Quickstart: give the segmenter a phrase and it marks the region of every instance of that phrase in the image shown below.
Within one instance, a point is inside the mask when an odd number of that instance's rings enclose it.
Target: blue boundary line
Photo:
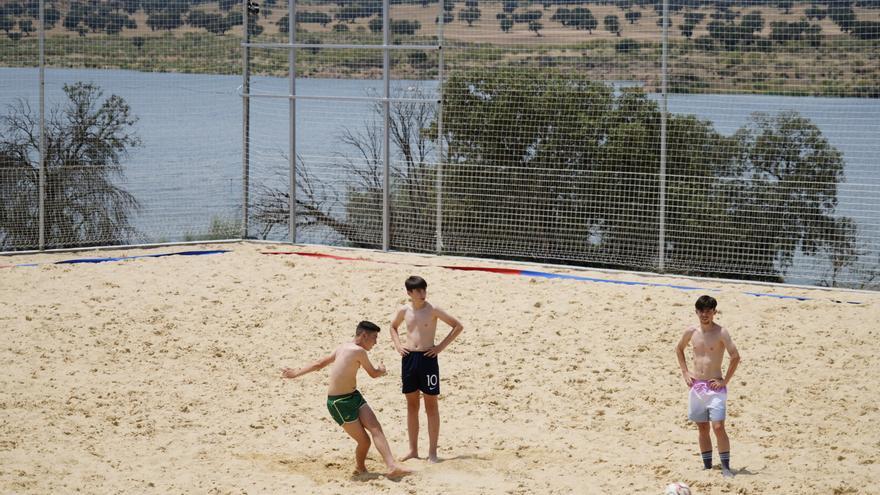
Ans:
[[[689,291],[693,291],[697,290],[711,292],[720,292],[722,289],[716,289],[682,285],[659,283],[629,281],[608,279],[562,274],[555,274],[546,272],[522,270],[520,274],[526,276],[553,279],[563,279],[594,282],[599,283],[607,283],[631,286],[663,287]],[[808,297],[756,292],[742,291],[743,294],[759,297],[768,297],[780,299],[803,301],[809,301],[815,299]],[[846,301],[831,299],[834,303],[842,303],[859,305],[864,303],[857,301]]]
[[[635,286],[664,287],[673,288],[683,290],[700,290],[717,292],[720,289],[707,289],[699,287],[670,284],[630,281],[597,278],[573,275],[557,274],[543,272],[522,270],[519,274],[527,276],[556,279],[566,279],[604,283],[609,283],[622,285]]]
[[[220,254],[230,252],[232,250],[202,250],[200,251],[186,251],[171,253],[165,253],[120,257],[86,258],[63,260],[44,264],[70,264],[99,263],[130,260],[145,258],[155,258],[171,256],[186,256],[205,255]],[[42,265],[38,263],[15,264],[11,267],[32,267]]]

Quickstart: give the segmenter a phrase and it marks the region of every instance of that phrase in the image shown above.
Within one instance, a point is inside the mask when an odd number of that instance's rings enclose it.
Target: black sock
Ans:
[[[725,452],[719,452],[720,460],[721,460],[722,468],[729,471],[730,469],[729,463],[730,453],[729,451]]]
[[[712,465],[712,463],[713,451],[711,450],[709,451],[701,452],[701,455],[705,469],[711,469]]]

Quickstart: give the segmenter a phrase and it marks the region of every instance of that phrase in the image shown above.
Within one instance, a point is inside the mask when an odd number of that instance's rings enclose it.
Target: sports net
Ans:
[[[64,165],[59,190],[72,190],[69,177],[109,177],[97,200],[72,209],[69,196],[46,197],[47,244],[72,245],[238,236],[243,206],[247,206],[246,234],[252,237],[632,269],[848,287],[878,287],[880,263],[880,200],[876,158],[880,149],[880,2],[872,1],[641,1],[391,1],[386,23],[382,1],[303,1],[295,4],[294,88],[290,82],[289,4],[266,0],[248,13],[247,79],[242,77],[242,2],[134,0],[106,3],[45,2],[59,12],[55,26],[47,30],[47,109],[53,92],[64,101],[63,84],[90,80],[130,104],[140,145],[90,175]],[[22,8],[4,7],[2,27],[13,25],[0,45],[5,85],[0,90],[0,104],[24,97],[33,102],[38,61],[35,36],[22,22],[33,5],[21,1]],[[35,248],[34,179],[21,180],[20,159],[3,158],[4,215],[0,235],[3,249]],[[291,145],[290,94],[295,96],[295,143]],[[295,235],[289,231],[291,191],[296,198]],[[240,94],[249,90],[246,120]],[[296,163],[292,190],[290,164],[293,155]]]

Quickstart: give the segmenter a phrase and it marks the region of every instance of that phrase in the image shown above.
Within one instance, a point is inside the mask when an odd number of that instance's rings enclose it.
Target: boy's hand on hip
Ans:
[[[692,387],[694,382],[694,378],[692,374],[689,372],[683,372],[683,377],[687,386]]]
[[[439,346],[432,346],[432,347],[428,349],[424,352],[427,357],[436,357],[443,349]]]

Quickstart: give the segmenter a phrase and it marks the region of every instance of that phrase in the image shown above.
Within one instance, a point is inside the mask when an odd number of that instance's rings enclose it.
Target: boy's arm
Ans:
[[[426,349],[425,356],[434,357],[446,348],[463,330],[462,324],[454,317],[450,315],[443,310],[435,307],[434,312],[435,316],[442,321],[447,324],[452,328],[448,335],[438,344],[427,350]]]
[[[675,348],[676,355],[681,369],[682,375],[688,387],[693,386],[693,378],[687,367],[684,351],[690,341],[692,334],[692,329],[687,329],[683,334]]]
[[[409,351],[402,346],[398,331],[399,325],[403,322],[406,309],[404,306],[398,310],[390,326],[390,332],[393,345],[395,349],[401,356],[405,356],[409,354]]]
[[[358,353],[358,360],[360,364],[368,374],[371,378],[377,378],[382,376],[386,374],[386,369],[384,365],[374,366],[371,362],[369,358],[366,350],[363,350]]]
[[[334,349],[334,352],[316,361],[305,367],[295,370],[291,368],[282,368],[282,378],[296,378],[305,374],[322,369],[334,361],[336,356],[336,352]]]
[[[721,336],[730,358],[730,361],[722,386],[727,386],[731,380],[736,370],[741,359],[737,348],[733,342],[729,333],[725,329]]]

